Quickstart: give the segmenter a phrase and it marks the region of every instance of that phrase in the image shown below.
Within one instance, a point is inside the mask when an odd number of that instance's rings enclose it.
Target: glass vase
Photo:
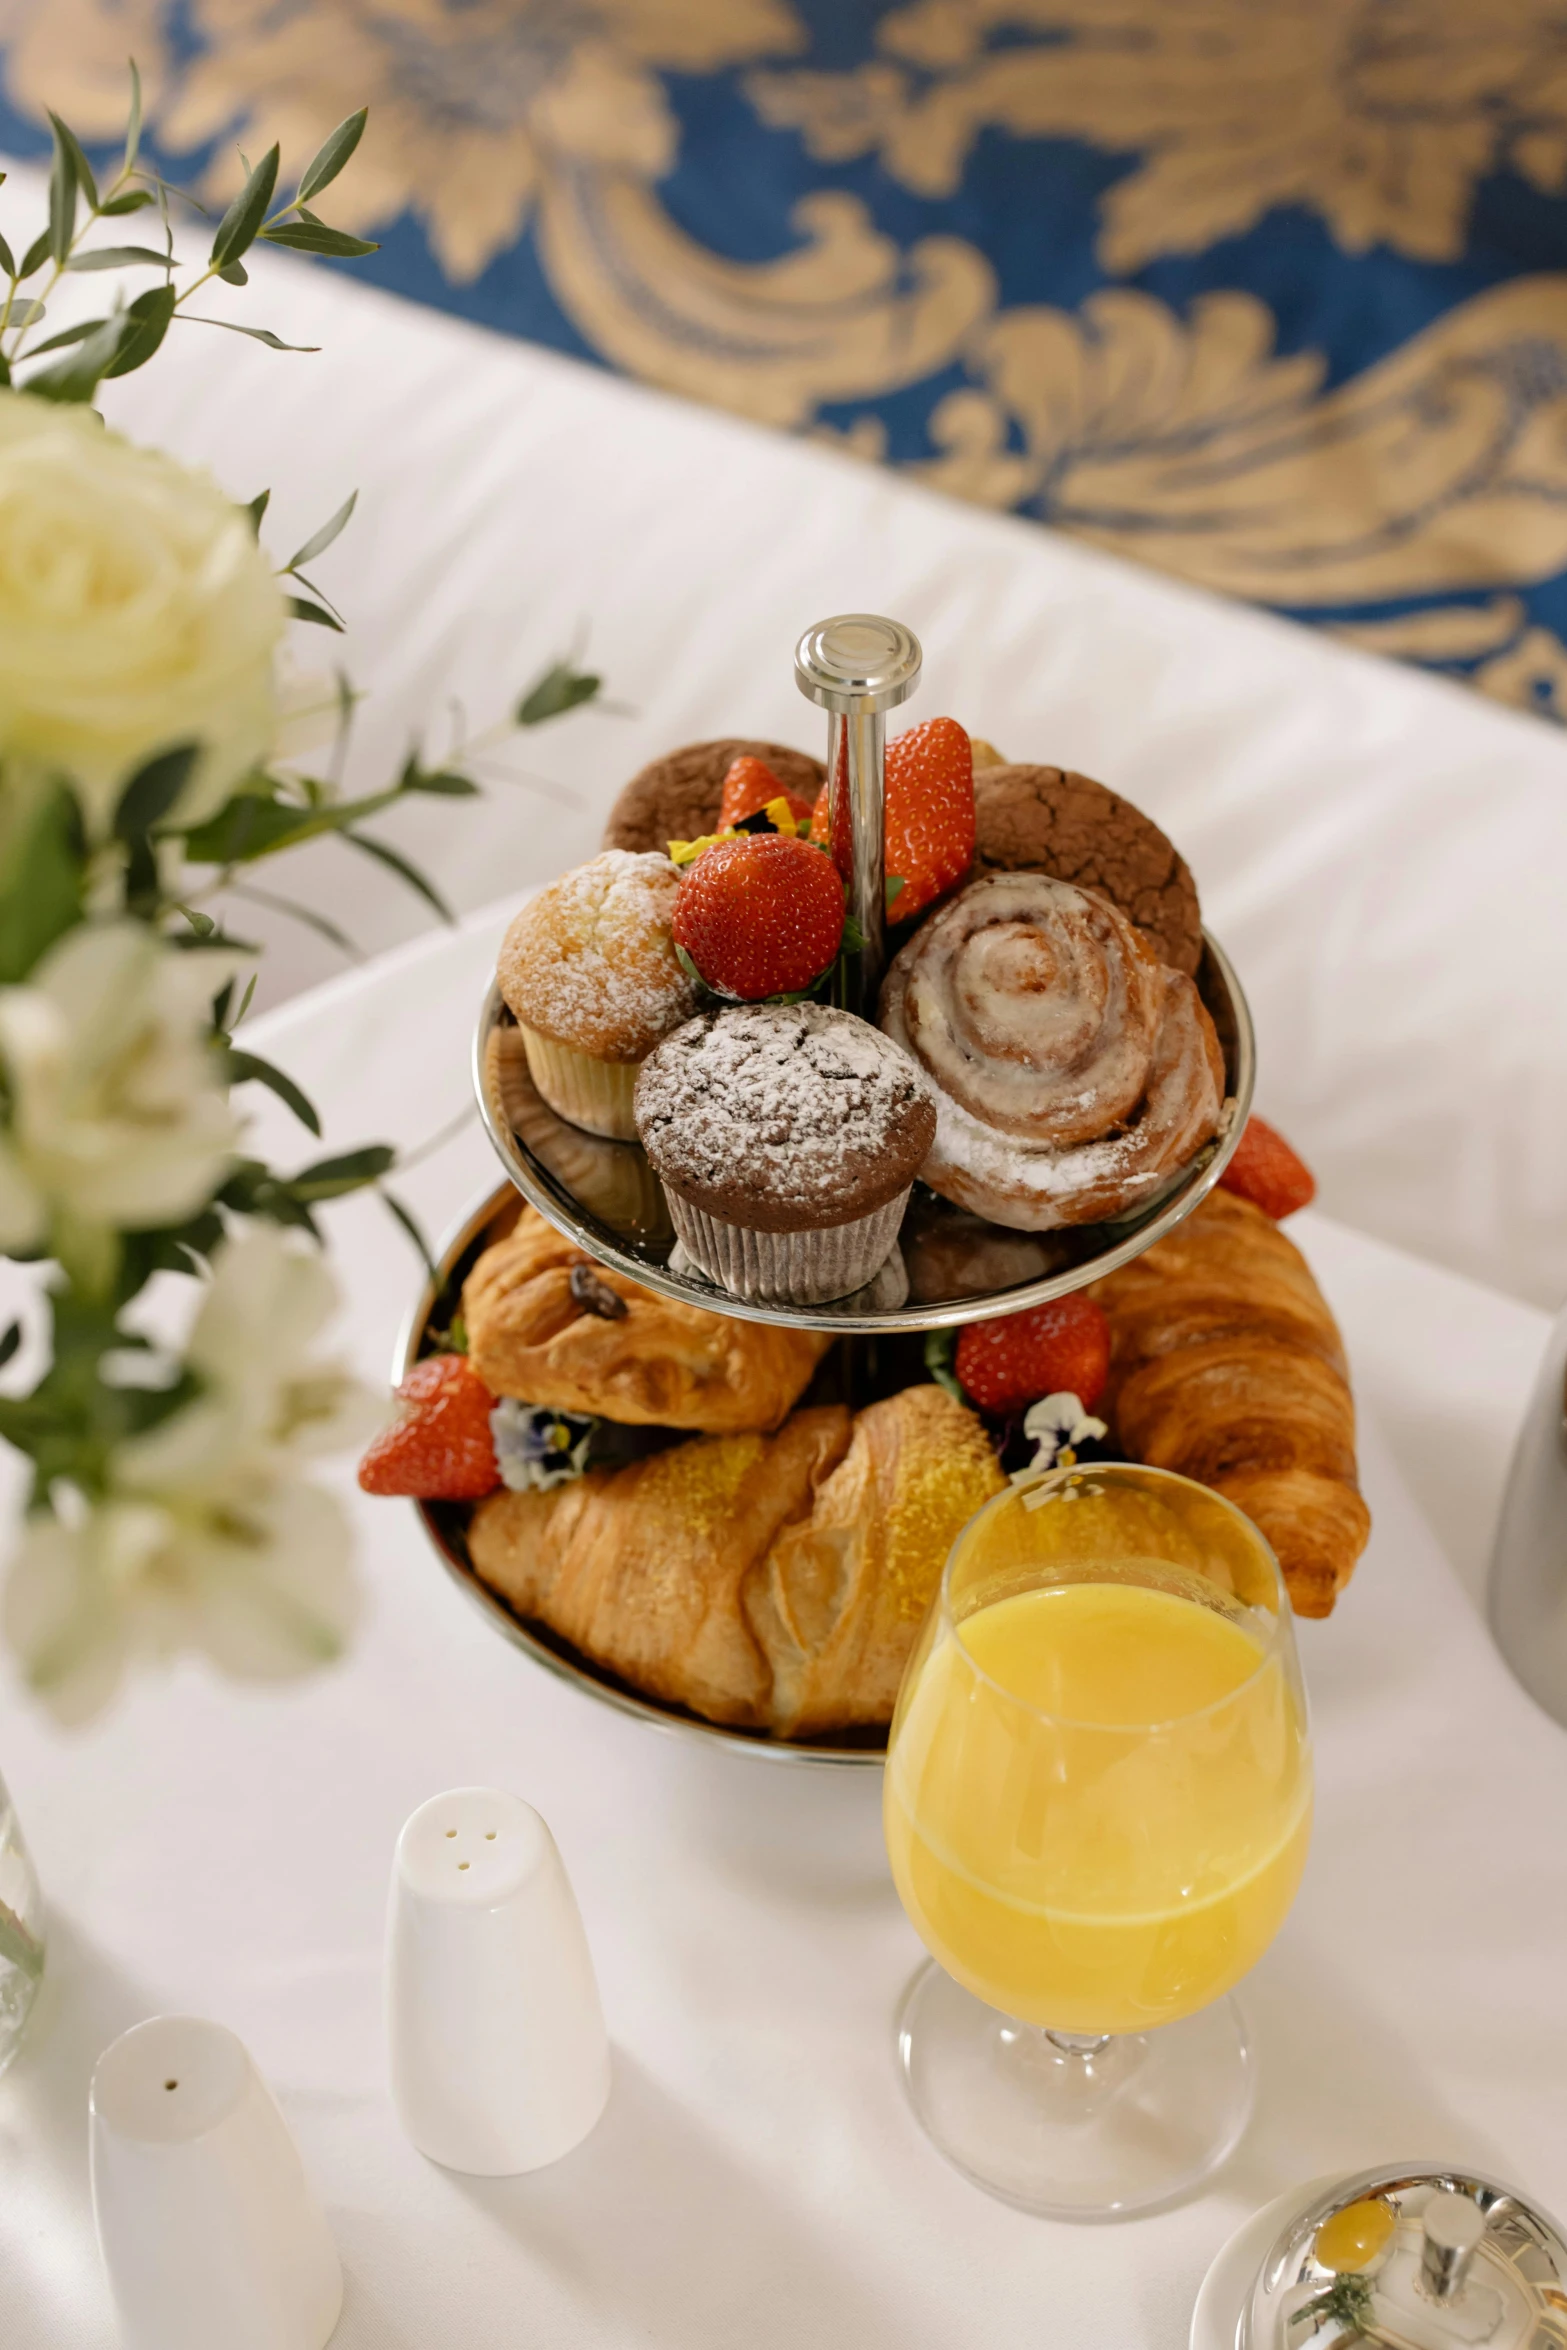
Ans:
[[[45,1930],[42,1894],[8,1792],[0,1779],[0,2074],[6,2069],[19,2048],[42,1981],[45,1963]]]

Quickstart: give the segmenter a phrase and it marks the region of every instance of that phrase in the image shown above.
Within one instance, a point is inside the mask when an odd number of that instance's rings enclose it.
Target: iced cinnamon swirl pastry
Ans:
[[[925,1184],[974,1213],[1014,1229],[1040,1231],[1103,1220],[1129,1212],[1150,1199],[1220,1126],[1225,1070],[1214,1026],[1191,980],[1160,963],[1129,918],[1098,893],[1039,873],[995,873],[973,883],[915,934],[894,960],[881,990],[880,1025],[922,1067],[937,1089],[936,1143],[919,1173]]]

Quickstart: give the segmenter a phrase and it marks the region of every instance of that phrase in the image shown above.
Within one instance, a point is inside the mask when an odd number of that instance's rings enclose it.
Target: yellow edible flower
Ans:
[[[678,869],[688,866],[718,842],[739,837],[743,828],[732,826],[694,840],[671,840],[667,843],[669,859]],[[786,797],[780,796],[765,805],[764,811],[776,832],[786,837],[810,837],[810,815],[795,822]]]

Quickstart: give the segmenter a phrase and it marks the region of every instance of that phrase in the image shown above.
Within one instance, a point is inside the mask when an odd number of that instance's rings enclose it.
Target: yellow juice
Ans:
[[[1001,1598],[926,1634],[927,1651],[911,1671],[892,1738],[885,1788],[885,1835],[900,1898],[931,1952],[953,1977],[990,2004],[1027,2021],[1082,2034],[1138,2032],[1195,2012],[1232,1987],[1269,1945],[1288,1911],[1303,1868],[1310,1830],[1310,1768],[1302,1710],[1278,1657],[1257,1639],[1239,1607],[1225,1613],[1191,1595],[1198,1582],[1163,1563],[1129,1560],[1107,1580],[1055,1582]]]

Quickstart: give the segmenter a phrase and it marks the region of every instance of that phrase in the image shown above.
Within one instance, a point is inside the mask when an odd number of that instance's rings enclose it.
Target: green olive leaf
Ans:
[[[248,336],[275,350],[298,353],[313,353],[319,350],[320,346],[297,346],[288,344],[269,330],[256,329],[233,322],[181,311],[177,315],[182,323],[195,323],[208,325]]]
[[[264,240],[290,249],[320,256],[347,258],[357,258],[380,250],[378,243],[361,239],[314,221],[268,227],[260,232]]]
[[[355,509],[359,492],[355,489],[333,515],[295,551],[283,568],[290,572],[323,551],[332,544],[345,528]]]
[[[119,378],[145,365],[160,347],[175,311],[177,297],[171,284],[147,290],[132,302],[123,316],[120,347],[111,364],[103,370],[105,379]]]
[[[94,248],[74,254],[65,265],[73,274],[148,265],[168,270],[174,267],[172,255],[142,246],[127,245]]]
[[[279,147],[275,144],[250,172],[244,186],[219,223],[211,249],[210,260],[219,271],[247,251],[261,230],[276,184],[280,155]]]
[[[558,661],[544,671],[518,702],[514,712],[515,723],[523,728],[535,726],[593,700],[601,690],[603,679],[596,674],[575,672],[568,661]]]
[[[298,187],[298,200],[302,205],[338,176],[357,148],[367,121],[367,108],[361,108],[338,125],[320,147],[303,174]]]
[[[79,145],[57,115],[50,111],[49,118],[53,129],[54,149],[49,188],[48,251],[58,266],[63,266],[69,255],[75,231],[78,194],[84,183],[78,176]]]

